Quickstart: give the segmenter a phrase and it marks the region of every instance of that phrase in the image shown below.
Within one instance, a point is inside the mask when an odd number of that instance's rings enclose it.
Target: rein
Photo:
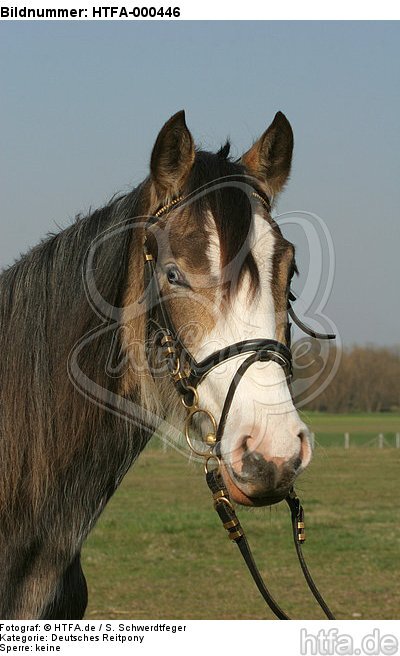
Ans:
[[[274,361],[281,366],[288,381],[292,375],[292,355],[290,349],[283,343],[270,339],[254,339],[238,342],[213,353],[198,363],[179,338],[162,297],[155,270],[155,261],[147,246],[147,231],[158,219],[186,198],[180,197],[161,208],[147,220],[143,245],[144,261],[144,298],[147,302],[146,354],[151,371],[152,354],[155,346],[159,348],[167,365],[169,374],[187,411],[184,428],[187,443],[193,453],[203,458],[206,480],[213,497],[214,507],[230,539],[236,543],[255,583],[263,598],[278,619],[290,619],[273,598],[266,585],[257,567],[242,527],[238,518],[221,474],[220,444],[231,405],[238,386],[248,368],[256,362]],[[228,389],[219,424],[208,410],[200,407],[197,387],[212,369],[227,360],[245,353],[249,354],[237,370]],[[318,590],[307,567],[301,547],[305,539],[304,511],[293,487],[285,499],[290,509],[294,543],[301,568],[309,588],[328,619],[335,619]],[[202,415],[211,423],[212,431],[202,437],[203,447],[198,447],[189,433],[195,416]],[[291,305],[296,298],[290,291],[288,299],[288,313],[293,321],[307,334],[318,339],[334,339],[336,335],[316,333],[298,319]],[[270,201],[254,191],[252,195],[257,198],[270,210]]]

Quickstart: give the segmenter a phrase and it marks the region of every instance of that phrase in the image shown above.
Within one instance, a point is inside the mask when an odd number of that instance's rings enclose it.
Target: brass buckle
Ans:
[[[215,495],[213,495],[214,499],[214,508],[216,509],[219,504],[222,503],[229,507],[234,513],[234,507],[231,501],[227,498],[222,490],[221,489],[222,495],[215,499]]]

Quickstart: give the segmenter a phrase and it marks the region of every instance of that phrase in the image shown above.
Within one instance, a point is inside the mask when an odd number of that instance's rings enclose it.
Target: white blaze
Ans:
[[[307,432],[307,428],[300,419],[294,407],[282,367],[273,362],[251,364],[239,384],[230,409],[221,445],[224,458],[232,464],[236,453],[246,436],[250,436],[248,447],[263,454],[265,458],[280,458],[287,460],[300,454],[301,442],[297,434],[302,431]],[[251,291],[249,277],[247,273],[237,293],[228,305],[223,305],[213,330],[195,355],[198,361],[219,349],[237,342],[255,338],[276,339],[275,311],[271,285],[275,235],[269,223],[259,215],[254,216],[250,240],[250,246],[259,271],[260,279],[260,290],[253,296]],[[210,372],[199,386],[200,405],[209,410],[219,420],[226,395],[235,372],[239,366],[251,353],[246,353],[220,365]],[[215,233],[209,244],[209,255],[212,272],[221,271],[219,243]]]

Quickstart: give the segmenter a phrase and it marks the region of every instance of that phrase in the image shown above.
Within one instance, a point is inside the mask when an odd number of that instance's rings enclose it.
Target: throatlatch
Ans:
[[[271,339],[254,339],[235,343],[217,351],[198,363],[179,338],[162,297],[156,276],[154,259],[147,246],[147,231],[162,216],[185,199],[180,197],[158,210],[148,221],[145,228],[144,251],[144,283],[147,308],[147,356],[151,371],[154,352],[161,351],[161,357],[165,361],[172,380],[187,411],[184,429],[186,440],[192,452],[203,458],[207,483],[213,495],[214,507],[228,533],[229,538],[236,543],[258,589],[266,602],[278,619],[290,619],[273,598],[263,580],[253,558],[250,548],[220,472],[219,444],[225,427],[227,417],[238,386],[247,369],[258,361],[274,361],[282,367],[288,380],[292,375],[292,355],[289,347],[282,343]],[[250,354],[238,368],[228,389],[219,424],[208,410],[200,407],[197,386],[213,368],[229,359],[245,353]],[[293,488],[285,499],[290,509],[294,543],[301,568],[309,588],[328,619],[335,619],[315,585],[305,562],[301,547],[305,539],[304,511]],[[211,431],[202,438],[203,447],[198,448],[190,433],[193,420],[200,413],[210,421]],[[294,322],[307,334],[317,339],[334,339],[336,335],[316,333],[295,316],[291,303],[297,299],[290,291],[288,301],[288,313]],[[269,200],[257,192],[252,193],[270,210]]]

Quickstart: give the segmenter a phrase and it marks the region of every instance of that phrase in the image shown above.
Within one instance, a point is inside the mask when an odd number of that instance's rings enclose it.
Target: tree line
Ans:
[[[294,357],[294,367],[293,390],[295,399],[302,407],[312,410],[332,412],[352,412],[356,411],[373,412],[400,410],[400,347],[356,346],[340,349],[327,343],[318,342],[305,338],[295,343],[293,351]]]

